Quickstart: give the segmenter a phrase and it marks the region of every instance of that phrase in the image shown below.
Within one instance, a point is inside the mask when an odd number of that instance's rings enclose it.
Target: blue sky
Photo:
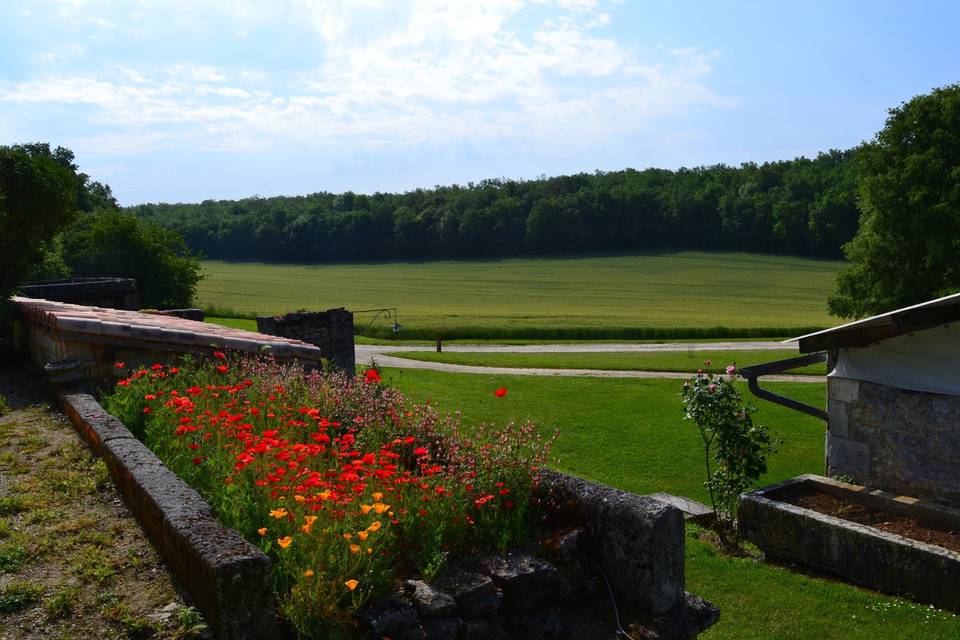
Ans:
[[[854,146],[882,128],[887,109],[931,88],[960,81],[960,3],[953,1],[705,2],[570,0],[413,1],[75,0],[56,2],[0,2],[0,144],[40,140],[72,148],[83,171],[111,185],[123,204],[333,191],[392,191],[500,177],[521,178],[585,171],[775,160]]]

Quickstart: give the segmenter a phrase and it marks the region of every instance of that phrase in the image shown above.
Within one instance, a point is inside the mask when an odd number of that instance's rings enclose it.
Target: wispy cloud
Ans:
[[[573,145],[644,130],[653,118],[699,107],[728,107],[732,101],[711,91],[708,83],[712,53],[693,48],[674,50],[628,46],[610,34],[611,16],[594,0],[450,2],[418,0],[401,10],[386,2],[333,3],[304,0],[287,3],[283,10],[255,2],[214,2],[214,9],[231,20],[230,38],[241,32],[249,42],[258,22],[283,16],[292,24],[308,26],[322,45],[319,57],[286,61],[284,68],[236,67],[190,59],[166,65],[128,61],[121,66],[113,62],[57,73],[53,57],[30,78],[0,82],[0,115],[15,119],[25,105],[37,110],[47,106],[71,109],[73,143],[121,153],[137,153],[159,148],[254,149],[292,145],[350,145],[355,148],[500,138]],[[151,4],[120,5],[106,2],[74,0],[57,4],[56,19],[98,30],[143,29]],[[390,11],[390,22],[368,33],[367,17]],[[175,0],[169,6],[189,14],[194,4]]]

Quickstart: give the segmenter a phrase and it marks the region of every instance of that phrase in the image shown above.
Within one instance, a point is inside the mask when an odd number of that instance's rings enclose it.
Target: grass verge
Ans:
[[[0,636],[5,640],[19,638],[105,639],[148,638],[179,640],[202,637],[206,632],[176,591],[159,558],[114,489],[103,461],[94,459],[63,416],[44,405],[34,390],[42,388],[42,382],[0,370],[0,391],[10,395],[11,410],[0,418]],[[182,618],[189,618],[193,625],[183,624]]]
[[[414,360],[480,366],[520,368],[537,368],[664,371],[695,372],[699,369],[716,373],[722,372],[729,363],[739,367],[798,356],[796,350],[695,350],[691,348],[687,351],[640,352],[554,353],[503,353],[425,352],[397,352],[390,355]],[[790,374],[809,375],[826,375],[826,365],[821,363],[789,371]]]

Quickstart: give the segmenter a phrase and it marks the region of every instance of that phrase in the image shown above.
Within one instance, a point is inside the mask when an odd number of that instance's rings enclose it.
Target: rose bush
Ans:
[[[740,494],[754,486],[767,469],[766,462],[767,456],[776,450],[765,426],[754,423],[751,416],[757,408],[745,404],[735,385],[737,375],[735,366],[726,367],[726,375],[716,375],[700,371],[683,384],[682,393],[686,419],[696,424],[704,446],[705,482],[715,514],[716,531],[725,544],[735,543],[737,506]]]

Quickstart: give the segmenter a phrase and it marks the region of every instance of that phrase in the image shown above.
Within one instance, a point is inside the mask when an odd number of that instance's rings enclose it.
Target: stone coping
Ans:
[[[282,359],[294,358],[318,364],[322,358],[321,350],[315,346],[299,340],[248,331],[166,315],[88,306],[18,296],[11,298],[11,304],[22,317],[72,338],[99,341],[122,345],[125,341],[151,345],[160,350],[167,346],[176,350],[213,348],[259,354],[268,348],[271,354]]]
[[[63,409],[95,453],[103,458],[118,489],[153,543],[210,625],[222,640],[269,640],[284,636],[276,618],[271,579],[271,562],[265,554],[215,518],[210,507],[197,492],[171,471],[115,417],[107,413],[92,395],[66,392],[58,398]]]
[[[797,563],[838,576],[856,584],[894,595],[903,596],[960,613],[960,553],[875,528],[780,501],[777,495],[797,485],[812,484],[823,492],[894,512],[933,518],[960,526],[960,511],[926,501],[840,482],[816,475],[806,474],[741,495],[739,506],[739,526],[744,537],[758,546],[772,559]]]

